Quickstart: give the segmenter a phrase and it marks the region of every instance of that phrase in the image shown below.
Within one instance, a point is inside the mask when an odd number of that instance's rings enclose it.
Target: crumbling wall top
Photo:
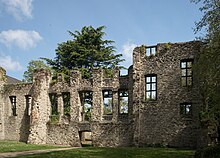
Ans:
[[[4,68],[0,67],[0,81],[6,82],[7,80],[6,74],[6,70]]]

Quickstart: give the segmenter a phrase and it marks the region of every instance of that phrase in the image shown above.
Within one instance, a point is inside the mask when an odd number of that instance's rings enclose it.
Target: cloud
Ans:
[[[9,47],[9,46],[14,45],[15,45],[22,49],[28,49],[36,46],[36,43],[43,39],[42,38],[38,32],[34,31],[16,30],[7,30],[9,31],[4,31],[0,32],[0,42],[4,44]]]
[[[22,70],[22,67],[18,61],[13,61],[11,57],[9,56],[0,55],[0,66],[7,70],[13,71],[17,71]]]
[[[32,7],[33,9],[32,4],[33,0],[2,0],[0,1],[4,4],[7,11],[7,12],[15,17],[15,19],[20,21],[23,20],[24,17],[31,18],[32,18]]]
[[[132,60],[133,50],[136,46],[137,48],[137,45],[133,43],[129,42],[126,42],[122,47],[122,51],[120,52],[123,56],[125,59],[126,66],[130,66],[132,64]]]

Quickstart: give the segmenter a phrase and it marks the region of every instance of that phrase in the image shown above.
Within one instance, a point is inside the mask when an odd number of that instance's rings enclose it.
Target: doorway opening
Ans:
[[[83,147],[93,146],[92,145],[92,132],[90,131],[79,131],[79,135],[82,148]]]

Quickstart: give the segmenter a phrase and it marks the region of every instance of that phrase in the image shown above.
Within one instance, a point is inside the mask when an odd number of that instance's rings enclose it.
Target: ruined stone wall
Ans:
[[[197,83],[193,83],[193,87],[183,87],[181,84],[181,76],[180,61],[183,59],[194,59],[196,54],[199,53],[201,43],[197,42],[185,42],[187,43],[159,44],[157,46],[157,50],[156,54],[147,57],[144,47],[139,47],[134,50],[134,74],[133,79],[135,80],[133,85],[134,89],[133,92],[134,96],[133,101],[133,109],[135,129],[134,140],[136,145],[147,145],[158,144],[179,147],[188,147],[195,148],[202,142],[197,142],[198,139],[197,134],[201,129],[199,121],[199,109],[201,109],[201,99],[199,95]],[[145,91],[146,89],[145,76],[149,74],[157,74],[157,99],[154,101],[147,101]],[[180,104],[184,102],[192,102],[192,113],[191,117],[185,117],[180,114]]]
[[[47,144],[56,145],[65,145],[69,146],[80,147],[81,145],[80,139],[79,136],[78,125],[77,123],[73,123],[67,124],[62,123],[60,124],[47,124]]]
[[[4,86],[6,82],[6,72],[1,66],[0,68],[0,140],[4,139],[4,103],[3,99],[4,101],[3,97],[4,91]]]
[[[32,102],[30,120],[30,133],[28,139],[28,143],[35,144],[46,144],[47,140],[47,125],[46,125],[49,120],[49,118],[51,111],[49,96],[48,94],[51,77],[50,72],[47,70],[39,69],[38,71],[37,69],[33,75],[33,83]]]
[[[132,143],[132,125],[129,120],[128,114],[126,115],[119,115],[118,99],[118,93],[119,89],[125,89],[129,90],[129,76],[121,78],[119,76],[119,69],[113,69],[113,77],[108,77],[102,69],[93,69],[93,79],[82,79],[80,72],[76,70],[72,71],[72,76],[70,79],[70,83],[62,82],[57,81],[50,85],[49,93],[55,93],[70,92],[70,103],[71,109],[70,114],[70,118],[64,115],[60,116],[59,122],[55,123],[49,121],[47,125],[47,143],[50,144],[69,145],[76,146],[80,146],[80,140],[79,133],[85,131],[90,131],[92,136],[93,146],[130,146]],[[80,93],[85,91],[92,91],[93,95],[92,103],[92,107],[91,122],[84,121],[81,114],[83,110],[82,104],[80,98]],[[112,115],[106,116],[103,115],[103,90],[112,90],[113,94],[113,106]],[[120,86],[119,79],[121,83],[126,81],[125,85]],[[59,102],[58,98],[58,107],[63,106]]]
[[[201,100],[196,80],[197,76],[193,76],[193,86],[185,87],[181,86],[181,76],[180,61],[184,59],[192,59],[196,62],[195,56],[199,53],[201,43],[197,42],[188,42],[184,43],[173,43],[159,44],[155,46],[157,54],[146,56],[146,46],[136,47],[133,52],[133,66],[130,67],[126,76],[119,76],[119,68],[113,69],[112,76],[107,75],[103,69],[94,69],[92,78],[84,80],[78,70],[72,70],[69,82],[65,81],[62,74],[58,74],[56,81],[51,81],[50,71],[44,70],[37,70],[34,74],[33,83],[11,84],[6,84],[4,79],[5,71],[0,68],[0,139],[18,140],[35,144],[44,144],[65,145],[80,146],[80,133],[85,132],[91,132],[92,141],[94,146],[107,146],[111,147],[122,146],[129,146],[162,145],[178,147],[188,147],[193,148],[206,145],[206,137],[203,137],[207,131],[202,129],[199,120],[199,112],[201,108]],[[145,79],[148,74],[153,74],[157,76],[157,84],[156,88],[157,94],[156,100],[146,100],[146,83]],[[82,98],[81,94],[86,91],[92,92],[92,105],[91,120],[89,121],[84,119],[84,112]],[[112,114],[108,114],[104,115],[103,104],[103,90],[108,90],[112,91]],[[120,113],[119,94],[120,89],[128,91],[128,113]],[[192,103],[191,115],[186,117],[180,114],[180,103],[188,102]],[[57,100],[57,120],[53,121],[52,110],[52,105],[49,98],[50,94],[56,94]],[[70,111],[67,116],[64,112],[64,106],[63,93],[68,93],[70,96]],[[16,115],[13,114],[10,96],[16,96]],[[31,96],[31,106],[27,102],[26,96]]]
[[[16,140],[26,142],[29,134],[29,117],[30,105],[27,104],[26,97],[27,95],[31,95],[31,92],[32,84],[27,83],[23,83],[21,84],[13,84],[5,85],[4,88],[4,93],[3,97],[4,103],[3,109],[4,107],[4,139],[9,140]],[[11,95],[16,97],[16,111],[13,115],[12,104],[12,103],[10,99]]]
[[[128,123],[115,123],[111,122],[113,123],[97,123],[92,125],[92,136],[93,144],[94,146],[103,147],[113,147],[126,146],[130,146],[133,144],[132,141],[133,137],[132,132],[132,124]]]

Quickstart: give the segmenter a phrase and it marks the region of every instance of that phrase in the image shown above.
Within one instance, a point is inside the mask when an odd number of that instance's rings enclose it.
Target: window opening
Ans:
[[[155,75],[147,75],[146,78],[146,100],[156,100],[157,98],[157,76]]]
[[[58,98],[56,93],[51,93],[49,94],[51,105],[51,110],[52,108],[51,113],[53,115],[58,115]]]
[[[92,104],[92,99],[93,95],[92,91],[85,91],[81,93],[82,97],[82,102],[83,110],[82,114],[83,120],[87,121],[91,121]]]
[[[103,93],[103,101],[104,105],[103,107],[104,109],[103,108],[104,113],[102,114],[107,115],[112,115],[112,91],[110,90],[104,90]]]
[[[156,54],[157,48],[156,46],[148,46],[150,47],[146,47],[146,56],[151,56]]]
[[[182,86],[191,86],[192,84],[192,68],[193,60],[182,60],[181,63],[181,82]]]
[[[192,103],[181,103],[180,106],[180,114],[183,115],[187,116],[188,114],[188,116],[191,115],[192,115]]]
[[[16,96],[10,96],[9,99],[10,97],[11,104],[12,114],[13,116],[17,116],[16,111]]]
[[[128,91],[126,90],[120,90],[119,93],[119,113],[121,114],[128,113]]]
[[[64,115],[69,116],[70,116],[70,93],[68,92],[64,92],[62,93],[63,103],[63,107],[64,105],[63,109]]]
[[[32,101],[31,95],[25,95],[26,103],[26,115],[30,116],[31,112],[31,99]]]

